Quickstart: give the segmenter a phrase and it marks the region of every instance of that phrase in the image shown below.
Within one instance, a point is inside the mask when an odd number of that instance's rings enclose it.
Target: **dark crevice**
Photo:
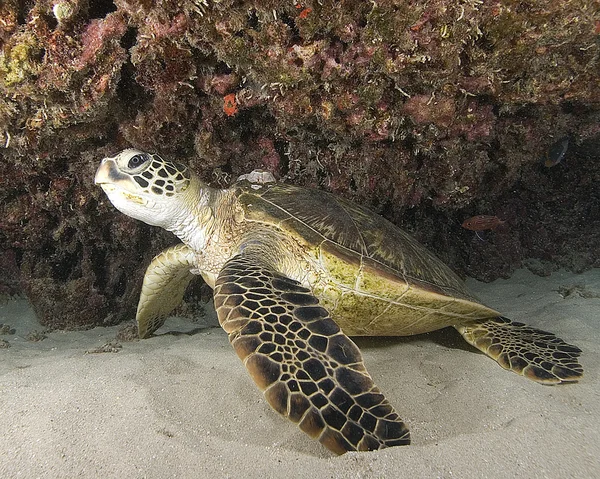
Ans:
[[[417,143],[415,138],[411,135],[407,135],[405,139],[401,140],[402,145],[406,151],[413,151]]]
[[[394,217],[394,204],[390,199],[386,200],[380,205],[379,210],[379,214],[385,218],[391,221]]]
[[[248,13],[248,19],[247,21],[248,27],[256,31],[260,31],[260,23],[255,9],[251,9]]]
[[[486,53],[491,53],[495,50],[495,45],[493,41],[484,33],[474,42],[475,46]]]
[[[31,1],[23,1],[25,2],[21,2],[20,1],[21,5],[18,11],[17,17],[17,21],[19,25],[23,25],[27,23],[27,16],[29,12],[33,7],[35,2]]]
[[[469,76],[470,70],[471,60],[469,55],[466,50],[462,50],[459,54],[459,60],[460,68],[462,72],[465,76]]]
[[[73,279],[81,277],[80,264],[81,253],[82,247],[80,243],[78,243],[75,252],[71,253],[67,253],[60,259],[52,264],[52,271],[53,279],[58,282],[66,282]]]
[[[91,264],[93,272],[95,276],[95,285],[101,290],[105,290],[107,282],[106,279],[107,268],[106,253],[104,250],[93,248],[91,254]]]
[[[568,114],[584,115],[591,114],[594,110],[594,106],[585,104],[577,101],[566,100],[560,103],[561,111]]]
[[[123,297],[125,294],[127,290],[127,275],[122,272],[119,272],[119,277],[114,289],[113,294],[114,297]]]
[[[351,177],[349,183],[349,187],[350,191],[355,192],[359,191],[355,180],[354,177]]]
[[[121,76],[118,84],[116,90],[117,97],[119,98],[121,105],[126,105],[127,117],[134,116],[138,108],[149,100],[150,94],[141,86],[135,81],[135,68],[129,61],[124,63],[121,69]]]
[[[226,64],[225,62],[220,61],[215,65],[214,69],[214,73],[217,75],[224,74],[228,74],[232,73],[232,71],[231,67]]]
[[[221,171],[228,174],[232,174],[233,169],[232,168],[231,161],[227,161],[225,164],[220,166]]]
[[[283,23],[287,25],[290,29],[291,34],[290,45],[300,44],[302,39],[298,28],[294,19],[285,13],[281,13],[280,18]]]
[[[136,44],[137,36],[138,31],[137,28],[129,27],[123,36],[120,41],[120,46],[127,50],[128,50]]]
[[[58,22],[55,16],[53,15],[44,15],[44,19],[45,19],[49,29],[52,30],[56,29],[58,25]]]
[[[88,13],[90,19],[105,18],[108,14],[117,10],[116,5],[112,1],[102,0],[97,1],[91,1],[90,4]]]
[[[287,141],[279,140],[274,140],[274,147],[279,156],[280,160],[280,173],[282,177],[287,175],[289,171],[289,158],[287,153],[288,143]]]
[[[498,139],[493,139],[490,143],[489,147],[487,150],[488,157],[492,162],[499,163],[501,159],[504,154],[501,143]]]

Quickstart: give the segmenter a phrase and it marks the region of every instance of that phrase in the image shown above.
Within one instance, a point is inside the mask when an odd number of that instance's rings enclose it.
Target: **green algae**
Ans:
[[[42,64],[41,59],[43,55],[43,50],[34,36],[26,33],[18,35],[12,47],[6,49],[0,53],[0,83],[7,87],[14,87],[14,86],[34,78],[39,74]]]

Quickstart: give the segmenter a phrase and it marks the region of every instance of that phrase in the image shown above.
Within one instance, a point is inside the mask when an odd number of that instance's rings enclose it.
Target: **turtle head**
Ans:
[[[123,213],[127,215],[152,225],[168,228],[170,222],[177,216],[177,212],[185,208],[185,201],[190,195],[186,194],[194,181],[188,168],[177,163],[163,160],[159,155],[146,153],[135,149],[127,149],[115,156],[104,158],[95,175],[95,183],[101,186],[115,207]]]

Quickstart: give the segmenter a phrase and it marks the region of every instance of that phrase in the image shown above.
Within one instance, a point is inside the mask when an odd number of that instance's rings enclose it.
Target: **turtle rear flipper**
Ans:
[[[370,450],[409,443],[408,429],[373,382],[365,367],[359,349],[339,328],[326,310],[318,305],[318,299],[298,282],[278,273],[265,263],[264,255],[254,255],[247,250],[232,258],[225,264],[216,281],[215,290],[215,305],[220,323],[229,335],[230,342],[270,404],[276,411],[298,424],[301,429],[337,454],[357,450]]]
[[[514,322],[504,317],[499,316],[494,318],[469,322],[454,327],[461,333],[465,340],[495,360],[504,368],[538,382],[548,384],[577,381],[583,376],[583,369],[577,359],[582,351],[577,347],[567,343],[552,333],[534,328],[518,322]]]
[[[188,284],[194,276],[189,270],[194,267],[194,251],[186,245],[178,244],[165,250],[156,256],[147,268],[144,278],[136,315],[138,326],[138,334],[140,338],[147,338],[164,324],[165,318],[172,310],[180,304]]]

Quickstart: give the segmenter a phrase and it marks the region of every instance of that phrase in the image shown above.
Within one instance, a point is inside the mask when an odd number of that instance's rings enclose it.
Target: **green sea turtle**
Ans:
[[[452,326],[470,343],[498,362],[501,366],[538,382],[550,384],[579,380],[583,371],[577,359],[581,351],[552,334],[503,318],[500,313],[479,303],[449,268],[401,229],[368,210],[326,192],[267,181],[253,183],[245,179],[224,190],[211,189],[180,164],[163,160],[160,156],[130,149],[102,161],[95,177],[115,207],[127,215],[171,231],[183,241],[154,257],[146,272],[137,311],[139,336],[146,339],[164,323],[165,316],[181,302],[184,291],[194,275],[201,275],[214,290],[214,302],[220,324],[229,335],[229,341],[272,407],[336,453],[409,444],[409,431],[366,371],[360,351],[348,336],[405,336]]]

